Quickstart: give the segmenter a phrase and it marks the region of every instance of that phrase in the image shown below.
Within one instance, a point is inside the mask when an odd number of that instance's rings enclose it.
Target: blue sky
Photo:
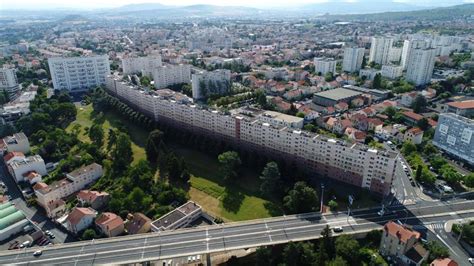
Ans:
[[[33,9],[42,8],[84,8],[89,9],[100,8],[117,7],[128,4],[154,2],[169,5],[186,5],[201,4],[224,5],[236,5],[262,8],[287,6],[292,5],[298,5],[312,3],[316,3],[336,1],[341,2],[355,2],[360,0],[284,0],[156,0],[158,1],[150,0],[82,0],[78,1],[64,0],[0,0],[0,10],[8,8]],[[474,0],[393,0],[396,2],[402,2],[421,5],[434,6],[444,5],[455,2],[459,2],[474,3]]]

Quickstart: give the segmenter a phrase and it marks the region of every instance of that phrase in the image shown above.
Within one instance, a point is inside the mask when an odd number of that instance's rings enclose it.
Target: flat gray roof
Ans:
[[[337,88],[335,89],[329,90],[321,92],[314,94],[316,95],[314,96],[327,98],[336,101],[348,98],[357,96],[362,94],[363,93],[352,90],[341,88]]]

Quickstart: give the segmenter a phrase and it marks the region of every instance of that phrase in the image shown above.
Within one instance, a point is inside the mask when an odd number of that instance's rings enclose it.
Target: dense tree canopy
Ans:
[[[303,213],[307,212],[316,211],[319,209],[318,198],[316,191],[312,187],[307,186],[305,182],[296,182],[292,190],[290,190],[287,196],[285,196],[283,200],[284,206],[288,213]]]

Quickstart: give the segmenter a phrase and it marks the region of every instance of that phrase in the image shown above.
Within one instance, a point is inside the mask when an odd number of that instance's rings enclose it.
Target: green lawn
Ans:
[[[199,151],[194,150],[178,144],[169,144],[170,147],[179,155],[184,157],[191,174],[191,187],[189,191],[190,198],[200,204],[208,212],[212,215],[220,217],[227,221],[236,221],[263,218],[282,214],[279,206],[258,196],[259,187],[260,183],[258,177],[259,173],[252,169],[244,168],[236,180],[229,184],[224,183],[219,174],[217,159]],[[141,159],[146,159],[145,148],[148,132],[124,119],[123,119],[115,112],[108,112],[104,114],[105,121],[103,126],[107,141],[109,128],[119,129],[121,124],[125,125],[132,140],[132,148],[134,159],[133,163],[137,162]],[[91,127],[93,118],[92,115],[93,110],[92,105],[82,106],[76,105],[78,111],[76,121],[72,122],[66,130],[70,133],[76,124],[80,126],[79,140],[86,142],[91,142],[85,129]]]
[[[105,122],[103,123],[103,127],[105,134],[105,143],[107,142],[109,129],[117,129],[117,127],[120,123],[125,125],[129,130],[128,134],[130,135],[132,141],[133,163],[137,163],[140,159],[146,159],[144,147],[147,136],[147,132],[140,128],[117,116],[117,113],[109,112],[104,114]],[[80,125],[80,132],[78,137],[81,141],[86,142],[91,142],[87,134],[86,129],[93,125],[92,119],[93,121],[92,115],[93,109],[91,104],[88,105],[84,106],[76,105],[77,110],[77,114],[76,121],[73,122],[65,129],[69,132],[71,132],[76,124]]]

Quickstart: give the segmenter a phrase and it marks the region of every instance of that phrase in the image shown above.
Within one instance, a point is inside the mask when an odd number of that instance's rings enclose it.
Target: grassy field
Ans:
[[[262,218],[278,215],[282,213],[278,206],[268,201],[258,197],[259,184],[258,173],[252,169],[243,169],[237,179],[233,182],[228,184],[224,183],[218,172],[218,164],[217,159],[206,154],[183,146],[178,144],[168,144],[177,154],[184,157],[191,174],[191,186],[189,191],[190,198],[205,208],[203,209],[212,215],[220,217],[227,221],[237,221]],[[141,159],[146,159],[145,148],[148,132],[121,118],[114,112],[108,112],[104,114],[105,121],[103,126],[107,141],[109,129],[114,129],[121,128],[121,124],[126,126],[132,141],[132,148],[134,159],[133,163],[137,162]],[[74,129],[75,125],[80,125],[79,140],[86,142],[90,142],[86,129],[93,125],[93,110],[92,105],[82,106],[76,105],[78,111],[76,121],[70,124],[66,130],[70,132]]]
[[[125,125],[129,130],[128,134],[130,135],[132,141],[133,163],[137,163],[140,159],[146,159],[144,147],[147,136],[147,132],[124,120],[119,118],[115,113],[109,112],[104,114],[105,122],[103,123],[103,127],[105,135],[105,139],[104,143],[107,143],[109,129],[117,129],[119,124]],[[66,130],[70,133],[76,125],[80,125],[79,139],[84,142],[91,142],[87,134],[86,129],[93,125],[92,119],[93,120],[92,114],[93,110],[92,105],[83,106],[77,105],[76,107],[78,112],[77,113],[76,121],[71,123]]]

